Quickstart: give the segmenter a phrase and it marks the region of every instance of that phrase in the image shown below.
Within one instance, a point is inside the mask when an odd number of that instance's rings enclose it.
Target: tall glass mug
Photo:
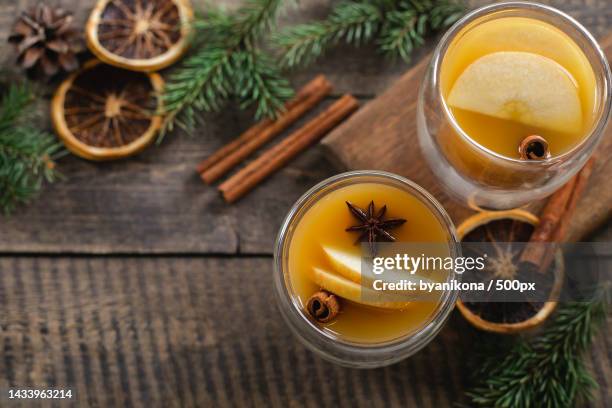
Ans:
[[[611,74],[605,55],[591,34],[573,18],[549,6],[528,2],[509,2],[491,5],[475,10],[456,23],[444,36],[435,50],[419,93],[417,116],[419,142],[430,167],[450,194],[474,208],[487,209],[506,209],[518,207],[551,194],[577,172],[587,161],[602,138],[611,110]],[[547,150],[537,152],[541,157],[521,157],[519,146],[535,134],[545,141],[534,147]]]

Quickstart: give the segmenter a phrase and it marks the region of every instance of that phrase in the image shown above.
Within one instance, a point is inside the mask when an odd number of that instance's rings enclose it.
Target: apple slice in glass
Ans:
[[[448,97],[448,102],[450,106],[502,119],[512,120],[530,126],[563,132],[579,132],[582,126],[582,115],[581,104],[576,83],[572,76],[559,64],[552,59],[528,52],[496,52],[480,58],[467,67],[454,84]]]

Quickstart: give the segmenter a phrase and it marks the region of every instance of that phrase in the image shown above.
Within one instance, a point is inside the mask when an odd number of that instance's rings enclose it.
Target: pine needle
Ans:
[[[356,46],[369,42],[379,30],[384,18],[380,8],[372,4],[357,2],[344,2],[335,7],[326,21],[308,23],[288,28],[274,36],[275,43],[282,51],[281,64],[285,67],[291,68],[310,64],[320,57],[330,48],[338,43],[342,42]]]
[[[2,99],[0,109],[0,209],[6,214],[12,212],[18,204],[27,203],[32,197],[38,193],[44,181],[51,182],[57,177],[54,160],[58,157],[60,146],[53,136],[34,127],[26,120],[32,116],[31,108],[35,98],[35,92],[28,84],[10,84]]]
[[[177,125],[189,130],[193,129],[198,111],[211,112],[218,111],[229,98],[238,98],[242,107],[256,106],[256,119],[264,117],[275,117],[286,101],[294,94],[288,82],[282,75],[274,60],[265,53],[258,45],[257,39],[274,25],[282,0],[248,0],[245,5],[232,14],[220,9],[211,7],[193,26],[197,29],[195,52],[170,76],[163,95],[166,118],[164,133]],[[203,41],[196,41],[200,36]]]
[[[326,20],[308,23],[288,28],[275,35],[273,40],[281,50],[281,62],[284,67],[292,68],[312,63],[340,42],[355,46],[359,46],[374,41],[385,54],[409,61],[413,50],[423,44],[426,37],[434,32],[449,26],[463,14],[463,7],[452,0],[372,0],[368,1],[350,0],[341,3],[334,7]]]
[[[233,68],[231,64],[231,53],[222,48],[210,47],[204,47],[185,60],[180,69],[174,72],[164,88],[164,107],[166,115],[166,131],[173,130],[175,124],[187,129],[192,129],[196,122],[195,116],[196,110],[203,111],[217,111],[230,94],[232,87]]]
[[[564,304],[557,312],[553,320],[540,335],[531,340],[520,339],[503,355],[494,354],[487,357],[476,374],[479,381],[467,394],[472,406],[487,407],[548,407],[552,408],[573,407],[577,401],[590,399],[597,384],[585,366],[582,355],[590,346],[595,333],[606,317],[606,299],[597,299],[587,302]]]
[[[269,56],[262,52],[256,49],[249,52],[247,51],[240,52],[233,55],[237,82],[236,92],[240,98],[242,108],[246,108],[252,105],[257,105],[256,115],[255,113],[256,118],[261,118],[280,111],[284,108],[282,104],[294,94],[288,82],[276,67],[273,60]]]

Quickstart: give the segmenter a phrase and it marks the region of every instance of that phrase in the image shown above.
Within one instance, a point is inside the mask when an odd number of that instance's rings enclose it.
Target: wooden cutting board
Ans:
[[[446,195],[421,154],[417,138],[416,113],[418,88],[430,59],[426,58],[405,74],[385,92],[365,106],[323,140],[323,148],[333,159],[348,169],[372,169],[389,171],[407,177],[422,186],[435,196],[445,207],[457,225],[474,211]],[[570,226],[568,240],[582,240],[609,219],[612,211],[612,125],[609,125],[598,149],[599,157],[588,187],[580,201]],[[612,32],[600,42],[610,60],[612,56]],[[537,213],[543,203],[533,203],[527,208]]]

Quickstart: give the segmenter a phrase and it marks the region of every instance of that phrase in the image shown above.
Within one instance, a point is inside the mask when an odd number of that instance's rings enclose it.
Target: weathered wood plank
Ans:
[[[0,252],[40,252],[131,253],[271,253],[273,242],[283,217],[295,200],[315,183],[335,173],[332,165],[316,149],[306,152],[234,205],[227,205],[214,187],[204,185],[195,171],[196,163],[248,127],[248,114],[229,110],[214,120],[207,120],[194,137],[173,135],[167,137],[161,146],[151,146],[145,152],[127,160],[109,163],[93,163],[72,156],[62,159],[59,166],[66,179],[46,189],[42,197],[9,217],[0,218]]]
[[[457,314],[431,344],[412,358],[388,368],[362,371],[341,368],[323,361],[303,347],[284,324],[271,297],[271,258],[220,259],[212,258],[16,258],[2,257],[0,265],[0,391],[12,387],[70,387],[76,395],[78,406],[323,406],[382,406],[449,407],[460,401],[480,342],[474,331]],[[612,342],[605,332],[597,340],[592,361],[599,382],[609,381],[612,367],[609,363]],[[598,407],[612,403],[608,387],[598,390]],[[607,332],[612,328],[611,316],[608,321]]]

